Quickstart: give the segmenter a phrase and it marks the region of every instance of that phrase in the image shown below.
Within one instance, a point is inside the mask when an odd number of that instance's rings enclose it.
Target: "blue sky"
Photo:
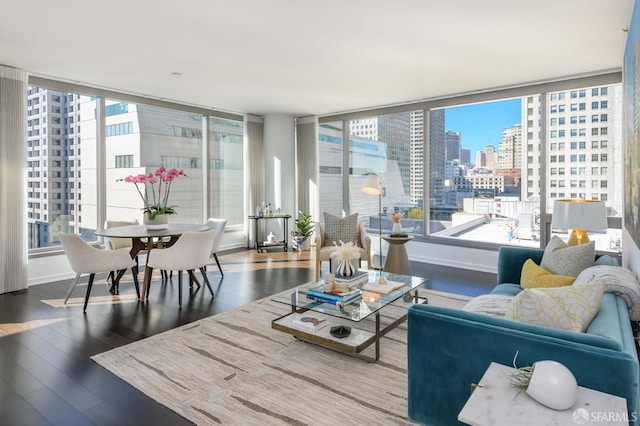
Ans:
[[[446,108],[445,119],[445,131],[461,132],[461,144],[462,148],[471,150],[471,162],[474,163],[477,151],[482,150],[488,145],[492,145],[498,150],[498,143],[502,137],[503,128],[512,126],[521,122],[521,98],[510,100],[450,108]]]

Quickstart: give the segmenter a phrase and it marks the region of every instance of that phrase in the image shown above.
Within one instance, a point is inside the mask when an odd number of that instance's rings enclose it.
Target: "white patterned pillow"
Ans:
[[[506,311],[509,305],[514,298],[514,296],[493,294],[488,294],[475,297],[468,302],[463,308],[464,311],[479,313],[500,317],[504,317]]]
[[[604,290],[604,284],[600,281],[577,286],[571,286],[552,288],[539,288],[525,289],[515,297],[505,313],[505,318],[538,325],[579,332],[584,332],[599,310]]]
[[[359,246],[358,238],[358,214],[356,213],[343,218],[324,212],[325,238],[322,246],[332,246],[334,242],[339,244],[341,240],[343,243],[352,242]]]
[[[544,251],[540,266],[553,274],[576,277],[585,269],[593,265],[595,257],[595,241],[584,244],[573,246],[569,246],[557,236],[553,236]]]

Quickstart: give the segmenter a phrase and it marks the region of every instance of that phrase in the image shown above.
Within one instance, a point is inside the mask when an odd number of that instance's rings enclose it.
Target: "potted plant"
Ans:
[[[312,235],[315,225],[310,214],[300,210],[298,213],[300,219],[296,219],[296,230],[292,232],[292,246],[294,250],[304,251],[309,249],[311,240],[309,237]]]
[[[161,167],[154,172],[147,175],[143,174],[128,176],[123,179],[118,180],[134,184],[144,204],[143,211],[145,225],[151,229],[162,229],[167,227],[167,221],[166,216],[176,214],[175,207],[168,205],[169,194],[173,180],[181,176],[186,176],[183,170],[172,169],[167,171],[166,167]],[[144,189],[144,193],[140,190],[139,184],[143,185]]]

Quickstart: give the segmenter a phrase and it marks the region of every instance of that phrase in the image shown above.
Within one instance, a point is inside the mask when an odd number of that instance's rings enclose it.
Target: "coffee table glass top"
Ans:
[[[401,286],[387,294],[384,294],[361,289],[368,283],[360,283],[353,287],[360,290],[360,297],[342,304],[335,304],[318,302],[308,295],[308,290],[316,287],[324,281],[312,282],[301,285],[288,291],[277,294],[272,297],[273,301],[290,305],[293,309],[314,311],[356,322],[360,321],[390,304],[402,298],[407,293],[411,292],[427,282],[427,278],[403,275],[371,270],[367,271],[370,283],[377,283],[381,275],[387,280],[390,288]]]

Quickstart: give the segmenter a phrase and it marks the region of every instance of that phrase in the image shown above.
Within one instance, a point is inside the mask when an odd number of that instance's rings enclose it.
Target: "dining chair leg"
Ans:
[[[137,272],[137,266],[135,266],[131,268],[134,284],[136,291],[138,300],[140,300],[140,292],[138,279]]]
[[[200,271],[203,277],[203,279],[211,294],[212,298],[215,297],[211,286],[206,273],[206,268],[201,266]]]
[[[221,268],[221,266],[219,262],[218,257],[216,253],[213,253],[213,256],[215,260],[220,272],[222,276],[223,278],[224,276],[224,274]]]
[[[87,289],[84,303],[83,312],[86,312],[86,307],[87,309],[88,302],[94,279],[95,275],[93,272],[89,277],[89,280]]]
[[[195,283],[199,289],[201,286],[201,285],[195,274],[195,271],[193,270],[188,270],[189,280],[189,285],[191,289],[193,283]]]
[[[70,286],[66,294],[64,302],[66,304],[73,290],[77,284],[81,276],[80,272],[79,274],[78,272],[72,281]]]
[[[179,305],[179,309],[181,309],[182,303],[182,271],[178,271],[178,281],[179,283],[178,287]]]
[[[146,290],[145,299],[148,300],[148,298],[150,291],[151,277],[153,268],[146,266],[147,269],[145,277],[146,277],[146,281],[143,285],[145,286]]]

